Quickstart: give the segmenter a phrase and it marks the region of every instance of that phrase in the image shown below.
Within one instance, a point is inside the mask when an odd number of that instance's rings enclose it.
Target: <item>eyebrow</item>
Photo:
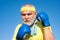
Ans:
[[[21,15],[25,16],[26,15],[31,15],[33,13],[24,14],[23,12]]]

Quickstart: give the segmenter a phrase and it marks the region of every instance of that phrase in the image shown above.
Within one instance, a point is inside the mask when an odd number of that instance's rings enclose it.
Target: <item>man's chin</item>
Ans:
[[[22,22],[25,24],[29,25],[29,26],[33,24],[34,23],[28,22]]]

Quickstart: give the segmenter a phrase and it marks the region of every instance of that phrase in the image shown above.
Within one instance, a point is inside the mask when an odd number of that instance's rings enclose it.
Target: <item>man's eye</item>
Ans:
[[[27,14],[22,14],[22,16],[25,16]]]
[[[29,15],[33,14],[31,13],[27,14]]]

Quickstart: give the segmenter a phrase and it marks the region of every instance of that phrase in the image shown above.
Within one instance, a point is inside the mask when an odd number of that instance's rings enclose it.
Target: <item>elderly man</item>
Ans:
[[[36,10],[34,6],[29,4],[25,4],[27,5],[22,6],[20,11],[21,13],[22,18],[23,22],[23,24],[18,24],[15,30],[14,35],[12,40],[54,40],[54,39],[50,25],[48,17],[46,13],[45,12],[37,13],[36,14]]]

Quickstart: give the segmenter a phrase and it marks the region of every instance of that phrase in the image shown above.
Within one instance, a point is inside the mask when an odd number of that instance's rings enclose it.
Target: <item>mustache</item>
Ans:
[[[25,20],[25,22],[31,22],[29,20]]]

